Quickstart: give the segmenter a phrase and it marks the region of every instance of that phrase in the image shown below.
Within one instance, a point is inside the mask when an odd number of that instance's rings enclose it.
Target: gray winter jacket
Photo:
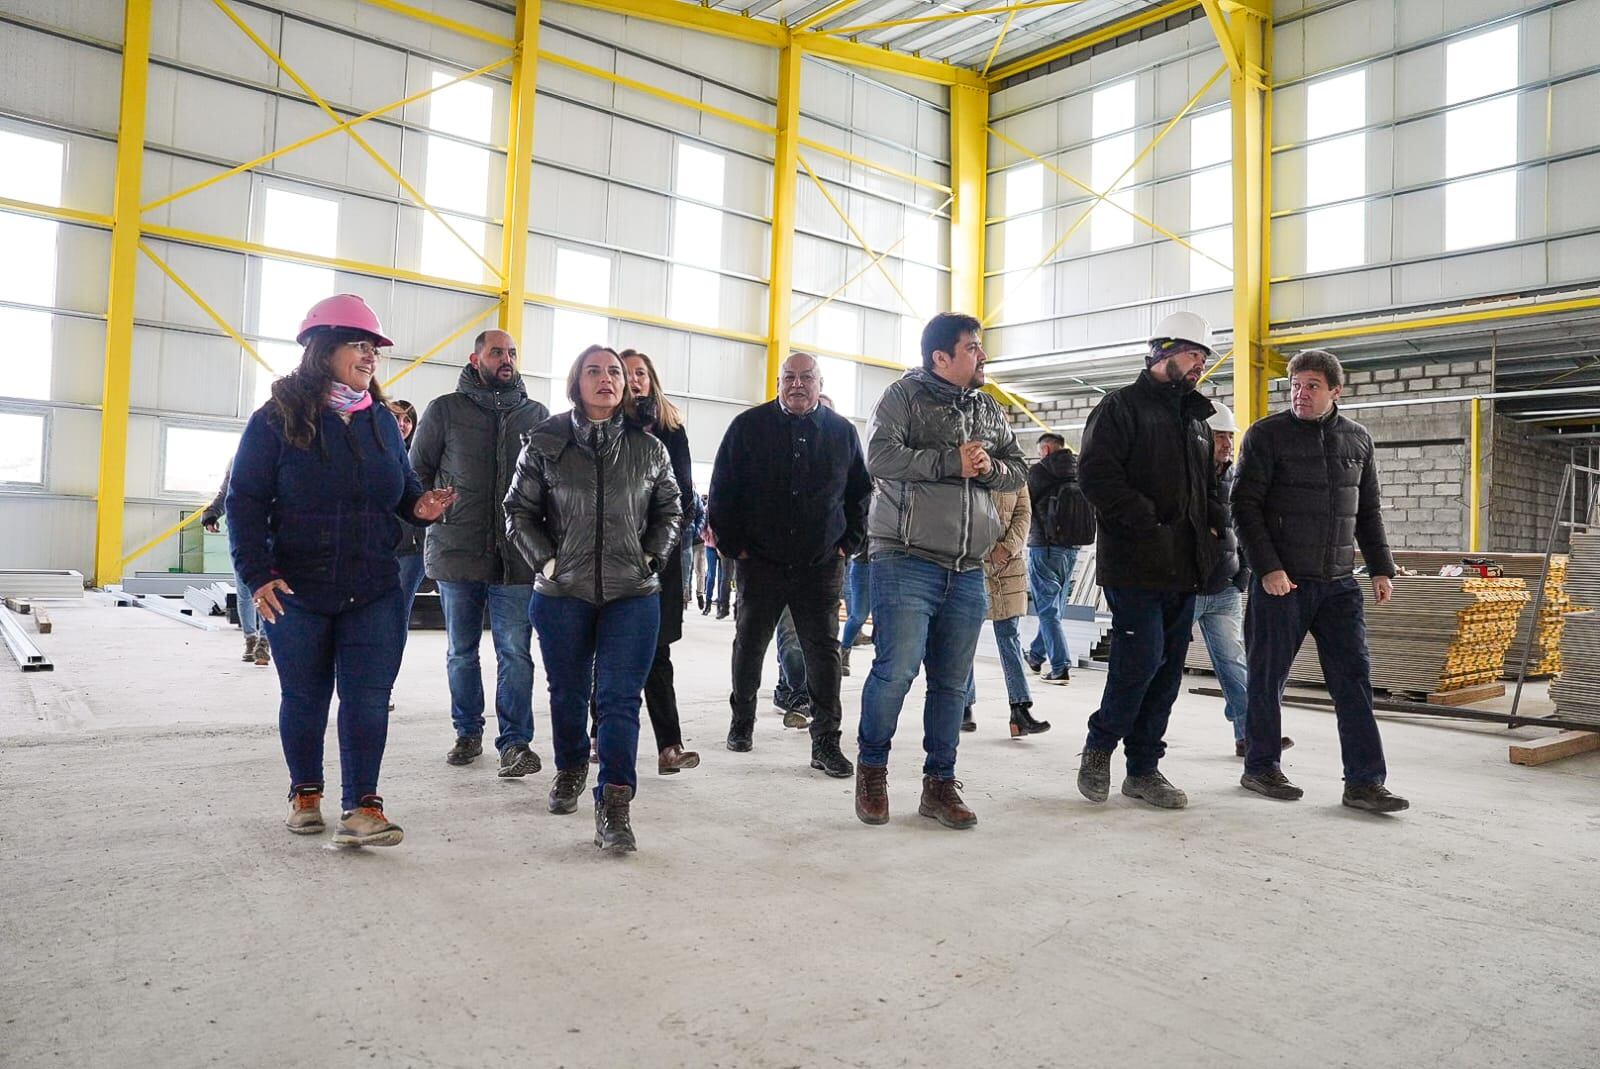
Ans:
[[[594,425],[570,412],[551,417],[530,433],[518,459],[515,477],[504,500],[507,538],[536,577],[535,591],[548,596],[579,598],[596,605],[658,592],[660,575],[679,537],[681,510],[677,485],[665,446],[650,433],[627,423],[620,413],[606,424]]]
[[[867,467],[876,484],[867,522],[871,556],[900,551],[960,572],[977,569],[1004,529],[989,490],[1018,490],[1026,486],[1027,464],[997,401],[981,391],[956,387],[923,368],[915,368],[887,388],[875,406],[868,423]],[[961,478],[960,444],[975,440],[983,442],[994,464],[988,476]]]
[[[550,417],[546,406],[527,397],[521,377],[500,390],[485,386],[471,364],[462,370],[456,391],[430,402],[419,421],[410,450],[412,464],[424,488],[453,487],[460,496],[440,521],[430,527],[425,544],[425,574],[438,581],[528,585],[535,574],[509,544],[501,502],[513,477],[523,436]]]

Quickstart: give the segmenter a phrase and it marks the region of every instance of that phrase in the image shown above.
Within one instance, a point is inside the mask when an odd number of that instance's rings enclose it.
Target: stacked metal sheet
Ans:
[[[1600,725],[1600,610],[1568,613],[1561,641],[1563,669],[1557,679],[1550,685],[1549,692],[1560,718]]]
[[[80,572],[67,570],[7,569],[0,571],[0,597],[24,599],[39,599],[82,598],[84,593],[84,579]]]
[[[1566,574],[1566,591],[1575,609],[1600,609],[1600,531],[1574,532],[1571,538],[1571,547]]]

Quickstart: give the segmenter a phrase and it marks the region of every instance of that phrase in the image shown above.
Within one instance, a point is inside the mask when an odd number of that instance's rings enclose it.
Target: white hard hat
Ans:
[[[1213,353],[1211,330],[1207,321],[1198,314],[1188,311],[1178,311],[1169,314],[1158,323],[1151,337],[1152,341],[1171,339],[1186,341],[1204,347],[1208,352]]]
[[[1208,426],[1212,432],[1237,433],[1238,428],[1231,409],[1225,404],[1218,400],[1212,400],[1215,411],[1207,421]]]

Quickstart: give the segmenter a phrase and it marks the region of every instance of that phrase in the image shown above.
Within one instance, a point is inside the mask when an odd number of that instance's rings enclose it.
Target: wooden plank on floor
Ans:
[[[45,635],[51,634],[53,630],[53,624],[48,614],[41,608],[35,608],[32,614],[37,634]]]
[[[1509,748],[1510,763],[1529,766],[1540,765],[1583,753],[1600,749],[1600,732],[1563,731],[1559,734],[1524,743],[1512,743]]]
[[[1502,683],[1488,683],[1447,691],[1430,693],[1425,697],[1428,704],[1451,706],[1468,704],[1504,696],[1506,689]]]
[[[16,614],[23,615],[29,614],[31,610],[31,603],[24,599],[9,597],[3,599],[3,606]]]

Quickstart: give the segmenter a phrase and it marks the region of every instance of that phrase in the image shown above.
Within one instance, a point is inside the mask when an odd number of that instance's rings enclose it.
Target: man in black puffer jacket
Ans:
[[[1191,636],[1196,591],[1209,575],[1217,557],[1217,538],[1228,518],[1215,493],[1211,436],[1205,422],[1214,412],[1211,402],[1194,391],[1212,353],[1208,323],[1192,312],[1168,315],[1152,334],[1145,369],[1134,383],[1106,395],[1091,413],[1083,434],[1078,481],[1098,516],[1096,575],[1114,615],[1110,662],[1100,706],[1091,718],[1078,778],[1079,791],[1092,801],[1103,802],[1109,794],[1109,760],[1119,741],[1123,746],[1128,769],[1121,792],[1162,808],[1183,808],[1187,797],[1158,771],[1167,723],[1182,682],[1183,664]]]
[[[1344,767],[1344,805],[1375,812],[1396,812],[1409,804],[1386,790],[1383,751],[1373,709],[1362,591],[1353,574],[1356,542],[1369,566],[1377,604],[1390,600],[1396,570],[1381,518],[1379,477],[1371,436],[1363,426],[1339,414],[1336,402],[1342,391],[1342,367],[1333,353],[1307,349],[1288,363],[1291,408],[1258,421],[1246,434],[1232,503],[1238,531],[1254,573],[1245,623],[1249,667],[1247,727],[1249,743],[1241,786],[1271,798],[1294,801],[1304,794],[1281,772],[1281,697],[1293,660],[1308,632],[1315,637],[1326,684],[1335,705]]]
[[[425,488],[450,486],[458,489],[458,501],[428,533],[425,548],[426,575],[437,582],[447,631],[447,671],[456,741],[446,760],[453,765],[468,765],[481,754],[485,703],[478,652],[486,603],[497,660],[496,706],[501,777],[518,777],[541,770],[538,756],[531,750],[533,669],[529,610],[534,572],[508,541],[502,501],[514,476],[523,436],[548,419],[547,406],[529,399],[518,368],[515,342],[507,332],[493,330],[480,333],[454,392],[433,400],[423,414],[411,445],[411,461]]]

